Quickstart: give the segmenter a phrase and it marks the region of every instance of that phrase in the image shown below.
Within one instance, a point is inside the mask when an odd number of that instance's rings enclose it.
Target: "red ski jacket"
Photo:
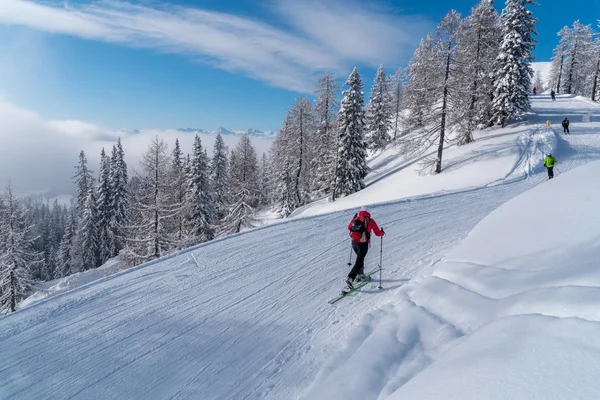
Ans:
[[[370,214],[368,211],[362,210],[350,222],[348,226],[348,230],[350,231],[350,235],[353,241],[358,243],[365,242],[361,240],[361,235],[356,232],[351,232],[351,227],[354,220],[359,217],[364,217],[368,218],[368,221],[366,233],[366,242],[370,244],[370,234],[372,230],[376,236],[380,237],[384,235],[384,233],[378,226],[376,222],[372,219]]]

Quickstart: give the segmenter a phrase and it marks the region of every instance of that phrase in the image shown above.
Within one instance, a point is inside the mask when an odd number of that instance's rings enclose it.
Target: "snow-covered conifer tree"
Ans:
[[[76,264],[78,269],[73,272],[83,271],[95,268],[101,265],[100,250],[100,231],[98,225],[97,201],[94,188],[90,188],[88,194],[83,210],[79,216],[75,251],[77,263]]]
[[[354,69],[345,84],[350,88],[344,91],[338,118],[339,145],[337,165],[333,195],[333,199],[356,192],[364,188],[363,180],[369,171],[366,161],[366,143],[364,137],[364,102],[363,83],[356,67]]]
[[[252,214],[258,203],[258,161],[256,156],[256,152],[246,132],[240,139],[240,141],[231,153],[230,160],[229,176],[228,213],[221,222],[218,232],[220,235],[239,232],[242,228],[251,226]]]
[[[186,225],[192,241],[191,245],[212,239],[214,235],[213,231],[214,203],[209,177],[209,162],[207,154],[201,143],[200,137],[197,134],[194,141],[193,150],[190,159],[189,170],[187,178],[187,202],[188,218]]]
[[[64,232],[59,246],[57,258],[57,267],[53,278],[56,279],[68,276],[73,273],[73,259],[72,252],[74,236],[74,222],[72,217],[67,217],[64,223]]]
[[[228,158],[227,156],[228,150],[223,140],[221,133],[219,132],[215,139],[213,150],[213,155],[210,166],[210,172],[211,184],[214,194],[215,216],[216,221],[220,220],[226,215],[228,186]]]
[[[79,153],[79,160],[73,180],[77,187],[77,210],[83,210],[90,190],[94,185],[93,179],[92,175],[93,171],[89,170],[87,166],[87,159],[83,150]]]
[[[295,165],[292,155],[288,150],[290,138],[293,136],[292,129],[292,121],[291,112],[287,111],[285,118],[284,125],[275,139],[271,147],[271,156],[270,177],[272,201],[275,205],[278,212],[284,217],[290,215],[298,205],[294,183],[293,165]]]
[[[521,118],[522,114],[530,109],[530,104],[528,96],[531,85],[531,79],[534,74],[530,64],[534,59],[533,53],[536,41],[533,36],[537,34],[534,27],[537,20],[526,6],[538,4],[533,0],[507,0],[501,15],[502,29],[502,40],[499,54],[496,60],[496,68],[494,84],[493,120],[503,126],[508,118]]]
[[[15,197],[10,182],[2,198],[3,205],[0,216],[0,313],[16,311],[16,307],[19,301],[23,299],[28,290],[33,283],[30,270],[43,262],[41,253],[35,252],[33,248],[32,226],[27,223],[21,206]]]
[[[366,113],[366,138],[368,149],[376,151],[384,149],[391,139],[389,133],[392,128],[392,110],[391,87],[389,79],[385,72],[383,65],[379,66],[371,91],[370,99]]]
[[[124,151],[119,137],[112,151],[110,165],[110,178],[112,198],[112,219],[110,225],[110,229],[113,239],[114,248],[111,249],[111,256],[116,256],[124,246],[124,227],[129,224],[129,216],[128,211],[129,207],[128,176],[127,165],[124,159]]]
[[[180,146],[179,140],[176,138],[175,146],[171,155],[169,177],[173,191],[172,196],[173,200],[180,207],[175,211],[176,213],[172,221],[173,225],[172,230],[174,234],[174,239],[176,243],[175,248],[180,249],[188,247],[189,241],[187,235],[186,225],[187,211],[186,204],[187,182],[187,176],[185,166],[185,161]]]
[[[335,75],[328,73],[324,73],[319,79],[316,88],[315,93],[317,97],[315,103],[315,117],[316,129],[314,137],[314,150],[313,185],[312,191],[315,196],[319,197],[332,192],[332,186],[335,179],[335,172],[337,164],[338,138],[334,123],[339,107],[339,103],[337,99],[337,94],[340,88],[335,79]]]
[[[112,187],[110,179],[110,161],[103,148],[101,152],[100,165],[97,192],[97,224],[99,236],[99,253],[100,265],[113,256],[113,250],[116,246],[114,242],[114,237],[110,228],[110,224],[113,218],[113,204]]]

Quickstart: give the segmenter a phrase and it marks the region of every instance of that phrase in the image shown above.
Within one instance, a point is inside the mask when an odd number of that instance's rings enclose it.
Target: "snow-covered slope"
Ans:
[[[495,132],[491,139],[480,138],[470,157],[468,147],[448,151],[447,165],[464,160],[444,173],[452,187],[436,177],[422,178],[410,171],[410,160],[382,159],[366,191],[332,204],[315,205],[304,210],[307,215],[217,241],[102,279],[0,319],[0,399],[124,399],[260,399],[329,398],[339,392],[352,399],[425,398],[413,394],[429,383],[430,398],[435,398],[435,379],[445,383],[444,363],[456,363],[456,372],[466,371],[481,358],[483,366],[493,368],[492,350],[504,346],[503,354],[529,348],[514,342],[514,332],[502,325],[497,336],[486,336],[485,326],[504,321],[501,316],[526,313],[519,310],[526,303],[536,312],[547,309],[546,294],[540,294],[538,309],[532,303],[540,282],[579,284],[572,278],[579,275],[589,285],[590,270],[573,268],[573,277],[565,276],[570,271],[546,263],[524,270],[499,271],[524,265],[505,263],[514,243],[490,237],[486,248],[498,249],[497,256],[468,252],[492,233],[530,232],[520,221],[534,223],[538,205],[559,203],[563,190],[576,190],[563,185],[570,173],[538,187],[547,189],[537,203],[517,201],[495,219],[503,220],[492,231],[484,221],[461,246],[449,254],[485,216],[508,200],[545,180],[540,158],[549,147],[558,157],[560,173],[599,158],[600,139],[598,123],[581,124],[572,117],[572,136],[566,137],[545,127],[543,120],[564,118],[564,113],[600,116],[598,106],[576,98],[560,97],[554,103],[540,95],[534,105],[537,112],[528,123]],[[326,301],[339,291],[348,268],[349,244],[345,229],[352,212],[338,210],[384,201],[370,208],[376,220],[388,231],[383,241],[383,291],[369,287],[331,307]],[[395,189],[405,179],[430,179],[427,190]],[[381,243],[376,239],[367,258],[368,268],[376,267]],[[539,242],[532,242],[533,247],[545,242],[552,227],[539,223]],[[517,295],[534,291],[511,309],[509,293]],[[503,367],[493,370],[500,381],[511,378],[511,371]],[[486,350],[484,340],[494,339],[497,346]],[[462,343],[469,357],[459,364]],[[507,156],[502,163],[496,163],[493,153]],[[581,208],[581,202],[573,200],[569,206]],[[521,213],[509,218],[521,206]],[[542,262],[553,261],[540,255]]]
[[[325,368],[307,399],[374,399],[389,393],[389,399],[454,399],[469,400],[600,399],[600,302],[600,179],[600,161],[580,168],[524,193],[501,206],[476,226],[463,243],[448,254],[427,277],[413,281],[399,290],[394,303],[368,314],[343,353],[345,360],[339,367]],[[421,373],[402,386],[409,376],[422,369]]]

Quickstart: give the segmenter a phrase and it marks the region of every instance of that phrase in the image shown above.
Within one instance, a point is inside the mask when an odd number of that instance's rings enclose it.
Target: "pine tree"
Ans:
[[[98,220],[97,201],[94,188],[90,188],[88,194],[83,211],[79,217],[78,224],[76,250],[77,270],[75,272],[88,270],[97,267],[101,265],[100,250],[100,231],[98,225]]]
[[[100,265],[113,256],[113,252],[116,247],[115,238],[111,229],[111,222],[113,219],[113,192],[110,177],[110,161],[103,148],[101,152],[100,166],[97,193],[97,224],[99,235],[99,253]]]
[[[33,282],[30,270],[43,262],[41,254],[33,250],[33,243],[34,239],[31,234],[33,226],[26,224],[23,210],[14,195],[12,187],[9,183],[2,198],[3,205],[0,216],[0,312],[15,312],[19,301],[23,299]]]
[[[188,241],[186,226],[186,206],[187,180],[185,163],[178,139],[176,139],[174,150],[171,155],[169,177],[173,189],[172,197],[174,201],[179,207],[173,220],[174,226],[171,228],[174,232],[176,244],[175,249],[182,249],[187,247]]]
[[[391,120],[392,114],[391,91],[389,79],[385,73],[383,65],[379,66],[371,91],[370,100],[368,105],[366,115],[366,129],[367,145],[369,149],[376,151],[384,149],[391,140],[389,133],[392,129],[392,122]]]
[[[340,88],[335,79],[333,74],[325,73],[319,78],[315,93],[317,96],[315,104],[315,109],[316,129],[314,137],[315,156],[313,172],[313,186],[312,191],[315,196],[318,197],[331,193],[333,189],[333,183],[335,179],[335,171],[337,167],[338,136],[335,127],[335,117],[339,108],[339,103],[337,99],[337,94]]]
[[[74,234],[74,222],[72,217],[68,217],[65,221],[64,226],[64,233],[58,249],[57,262],[57,267],[53,278],[56,279],[68,276],[73,273],[73,258],[72,253]]]
[[[464,21],[458,40],[458,49],[457,59],[460,89],[465,93],[458,96],[455,103],[459,109],[458,113],[464,117],[459,119],[462,129],[459,145],[474,142],[473,131],[478,128],[483,128],[488,125],[492,114],[493,77],[495,61],[499,53],[502,32],[499,16],[489,0],[481,0],[479,4],[472,9],[471,13]]]
[[[111,256],[116,256],[124,246],[124,229],[130,222],[128,211],[129,207],[128,178],[127,164],[125,163],[123,150],[120,137],[112,150],[110,165],[110,179],[112,198],[112,213],[110,225],[110,230],[113,240],[112,245],[114,246],[111,250]]]
[[[187,179],[187,193],[188,211],[189,213],[187,223],[188,231],[193,241],[190,245],[210,240],[214,237],[213,227],[212,226],[214,214],[214,203],[210,185],[209,174],[209,162],[207,154],[201,143],[200,137],[196,135],[190,161]]]
[[[276,207],[277,212],[281,215],[285,217],[289,216],[298,205],[294,183],[294,175],[293,168],[295,161],[289,150],[290,144],[290,140],[293,136],[291,112],[287,111],[285,118],[284,125],[275,139],[271,147],[271,155],[270,178],[272,200]]]
[[[229,175],[228,213],[221,222],[218,232],[220,235],[239,232],[243,228],[251,226],[253,212],[258,203],[258,162],[256,156],[256,152],[247,133],[245,133],[236,147],[231,153]]]
[[[356,67],[354,69],[345,83],[349,88],[343,92],[343,97],[339,114],[339,141],[338,158],[334,188],[333,199],[356,192],[364,188],[363,180],[369,171],[366,161],[366,144],[364,138],[364,98],[362,81]]]
[[[529,111],[530,105],[528,96],[531,85],[531,79],[534,74],[530,64],[534,59],[533,53],[536,41],[533,36],[537,34],[534,27],[537,20],[525,6],[538,4],[533,0],[507,0],[501,16],[503,37],[499,54],[496,60],[496,66],[493,110],[494,108],[493,120],[504,126],[506,119],[511,118],[520,119],[523,113]]]
[[[78,165],[76,167],[76,172],[73,178],[74,183],[77,185],[77,210],[83,210],[90,190],[94,185],[93,179],[92,175],[93,171],[89,170],[87,166],[87,159],[83,150],[80,152]]]
[[[215,220],[221,220],[225,215],[227,206],[228,178],[228,160],[227,155],[228,151],[221,134],[219,131],[215,139],[213,151],[213,155],[210,166],[210,171],[211,185],[213,189],[215,209]]]

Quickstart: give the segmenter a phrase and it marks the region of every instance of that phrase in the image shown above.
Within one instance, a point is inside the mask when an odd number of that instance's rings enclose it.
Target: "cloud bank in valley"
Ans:
[[[172,149],[177,137],[185,154],[191,151],[195,134],[175,130],[162,130],[144,129],[134,132],[101,127],[85,122],[73,120],[53,121],[47,120],[33,112],[18,107],[7,101],[0,100],[0,176],[0,184],[3,188],[10,179],[18,192],[28,193],[49,191],[53,194],[73,193],[75,188],[72,179],[79,152],[83,149],[87,156],[90,168],[97,173],[100,151],[104,147],[106,152],[110,152],[114,143],[120,136],[126,155],[126,160],[130,170],[137,169],[142,153],[146,150],[152,138],[157,136],[165,140]],[[259,155],[268,152],[272,139],[253,136],[252,141]],[[203,144],[211,155],[215,135],[201,132],[200,136]],[[224,135],[225,143],[231,150],[240,138],[236,135]]]

